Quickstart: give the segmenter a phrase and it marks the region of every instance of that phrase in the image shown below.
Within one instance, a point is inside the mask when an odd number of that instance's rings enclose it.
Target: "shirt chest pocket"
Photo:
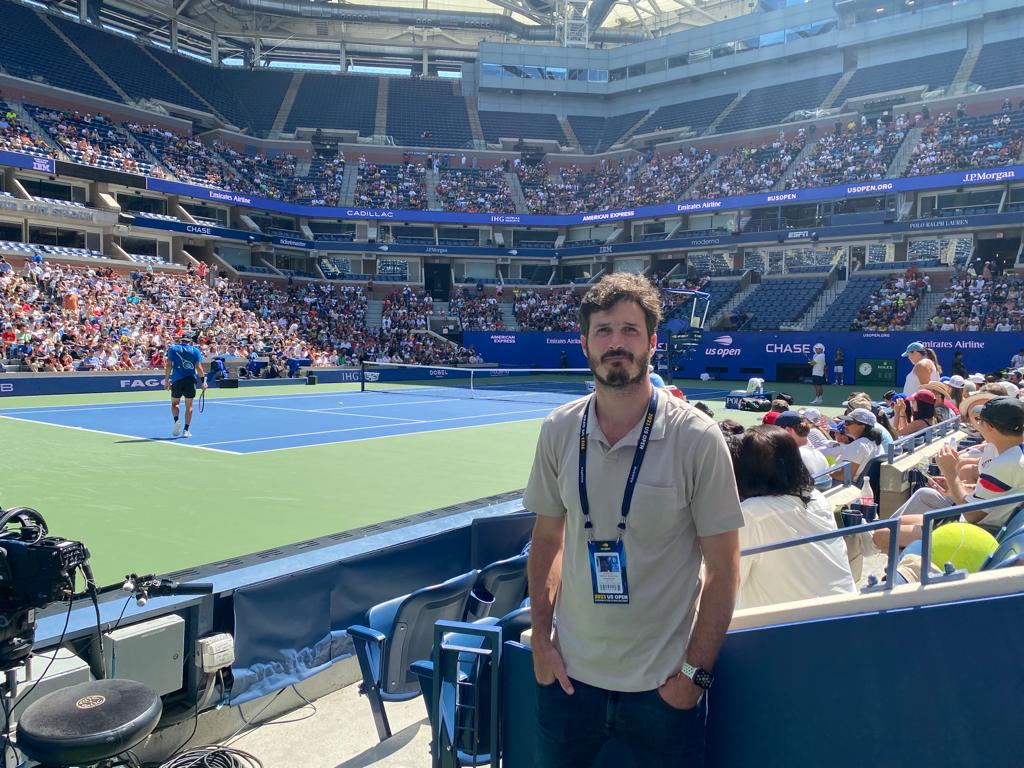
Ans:
[[[658,486],[638,482],[634,491],[627,523],[627,537],[634,537],[640,545],[655,547],[663,546],[668,539],[679,534],[684,527],[683,521],[687,519],[688,496],[687,489],[681,486]]]

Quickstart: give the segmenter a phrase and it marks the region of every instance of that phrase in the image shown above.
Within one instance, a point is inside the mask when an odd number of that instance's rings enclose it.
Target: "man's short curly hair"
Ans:
[[[646,277],[632,273],[618,272],[603,277],[584,295],[580,308],[580,321],[581,331],[584,336],[588,336],[591,316],[594,312],[610,310],[617,303],[624,300],[637,303],[644,312],[648,336],[655,334],[661,320],[661,302],[659,292]]]

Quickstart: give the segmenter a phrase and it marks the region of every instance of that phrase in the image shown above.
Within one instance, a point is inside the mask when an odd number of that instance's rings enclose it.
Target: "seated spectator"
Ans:
[[[831,506],[814,486],[794,440],[782,429],[772,426],[759,426],[732,440],[731,449],[744,522],[739,532],[741,549],[838,530]],[[740,558],[740,586],[736,604],[738,609],[854,592],[856,588],[850,567],[846,545],[841,536],[834,539]]]
[[[934,460],[942,473],[942,483],[933,482],[929,488],[919,490],[894,514],[900,518],[899,541],[901,548],[922,537],[923,514],[929,510],[993,499],[1024,492],[1024,401],[1005,396],[988,399],[981,407],[971,406],[972,418],[977,430],[992,447],[989,453],[980,457],[977,482],[972,491],[960,476],[961,458],[955,449],[943,445]],[[979,525],[996,534],[1016,509],[1016,505],[1004,505],[962,514],[963,521]],[[877,531],[874,537],[876,545],[884,551],[888,545],[888,531]]]
[[[894,425],[897,437],[903,437],[917,432],[939,422],[936,413],[936,395],[929,389],[922,388],[912,395],[895,401],[894,408]]]
[[[769,425],[774,424],[778,416],[782,413],[789,411],[789,404],[786,400],[776,399],[771,402],[770,410],[762,417],[762,424]]]
[[[876,416],[871,410],[864,408],[855,408],[841,418],[841,423],[833,432],[839,447],[828,455],[834,455],[838,462],[850,462],[852,476],[855,481],[860,479],[860,475],[870,460],[876,456],[883,455],[883,440]],[[842,470],[832,473],[835,479],[842,481]]]
[[[811,445],[808,438],[812,428],[811,422],[805,417],[794,411],[788,411],[778,414],[773,425],[784,429],[791,436],[798,447],[802,461],[813,479],[818,477],[814,486],[820,490],[827,490],[831,487],[832,481],[831,477],[827,474],[829,466],[827,458],[818,449]]]

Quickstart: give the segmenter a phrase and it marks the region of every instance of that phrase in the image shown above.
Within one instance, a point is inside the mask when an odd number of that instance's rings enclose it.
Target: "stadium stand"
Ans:
[[[640,130],[644,133],[688,127],[698,135],[703,132],[733,100],[737,94],[732,93],[698,100],[659,107]]]
[[[519,330],[579,332],[578,316],[579,298],[572,288],[561,288],[546,292],[530,290],[513,289],[513,310]]]
[[[229,147],[215,145],[215,149],[230,162],[233,167],[238,170],[240,177],[236,185],[238,191],[270,199],[293,199],[295,190],[297,158],[293,155],[281,153],[269,158],[259,154],[253,155],[239,152]]]
[[[954,77],[966,51],[961,49],[954,51],[941,53],[880,65],[858,68],[836,101],[839,106],[850,98],[918,86],[934,88],[950,84]]]
[[[568,121],[579,142],[583,151],[596,153],[603,152],[612,146],[647,114],[642,110],[608,118],[602,117],[569,115]]]
[[[143,156],[119,126],[100,114],[83,114],[76,112],[65,112],[26,105],[27,111],[74,162],[133,173],[149,174],[153,167]]]
[[[887,275],[878,273],[861,271],[851,277],[845,288],[829,306],[829,310],[821,316],[813,327],[813,331],[830,332],[848,331],[860,311],[888,279]]]
[[[51,21],[132,98],[155,99],[206,112],[209,107],[196,98],[193,93],[171,76],[131,40],[55,15]]]
[[[514,139],[555,140],[561,145],[568,145],[569,143],[556,116],[552,114],[543,114],[515,112],[489,111],[479,110],[479,118],[485,140],[496,144],[501,138]]]
[[[345,159],[342,153],[329,157],[316,153],[311,161],[307,175],[296,184],[295,202],[321,206],[336,206],[341,204],[345,165]]]
[[[921,297],[927,287],[924,279],[908,279],[902,272],[887,276],[883,283],[869,296],[867,304],[861,308],[849,326],[849,330],[880,331],[898,330],[904,328],[910,321],[920,303]]]
[[[468,168],[443,168],[439,170],[439,180],[436,186],[436,193],[444,211],[515,213],[515,206],[503,167],[499,165],[488,170]]]
[[[824,99],[839,80],[840,74],[832,74],[751,90],[717,127],[717,133],[724,133],[780,123],[794,111],[816,108]]]
[[[770,144],[764,144],[757,148],[739,147],[720,159],[717,166],[710,169],[694,188],[693,195],[698,198],[750,194],[772,189],[797,154],[803,149],[804,141],[802,137],[792,141],[778,140]]]
[[[953,113],[944,113],[938,116],[932,125],[926,126],[904,173],[905,176],[927,175],[968,168],[987,168],[1016,163],[1024,145],[1024,112],[1018,110],[970,118],[957,118]]]
[[[154,126],[147,127],[134,123],[126,123],[126,129],[181,181],[206,186],[218,187],[224,189],[234,189],[237,181],[236,174],[228,168],[221,158],[197,138],[181,136]]]
[[[290,132],[298,128],[330,128],[356,130],[363,136],[371,136],[374,132],[374,123],[377,104],[379,78],[370,76],[356,75],[332,75],[307,73],[302,80],[285,124],[285,131]]]
[[[0,67],[14,76],[47,83],[54,86],[118,102],[122,99],[86,62],[48,27],[39,13],[17,3],[0,0],[0,16],[3,20],[3,41],[0,47]]]
[[[892,130],[877,133],[873,131],[863,134],[832,134],[822,137],[786,181],[786,189],[796,189],[884,178],[906,134],[904,130],[894,125]]]
[[[393,78],[389,84],[387,130],[398,144],[412,146],[463,148],[471,146],[473,139],[465,98],[454,94],[452,82],[417,79]]]
[[[404,165],[378,165],[360,157],[358,169],[358,178],[355,193],[355,200],[359,205],[393,209],[427,209],[427,199],[424,181],[425,171],[423,167],[408,163]]]
[[[18,117],[16,111],[0,99],[0,150],[18,152],[39,157],[58,157],[58,152],[49,146],[42,137],[33,133]]]
[[[1017,39],[991,43],[984,45],[972,71],[970,80],[988,89],[1004,88],[1024,82],[1024,40]]]
[[[1018,277],[997,275],[988,280],[962,273],[953,277],[927,326],[928,331],[995,331],[1020,333],[1024,328],[1024,311],[1020,300],[1024,297],[1024,281]]]
[[[475,330],[490,331],[503,330],[502,310],[498,298],[494,295],[473,295],[468,288],[463,287],[449,300],[449,312],[458,318],[462,330]]]
[[[792,324],[801,318],[815,302],[826,285],[826,280],[822,278],[808,277],[806,278],[784,278],[765,280],[737,306],[736,311],[747,315],[749,320],[744,327],[748,330],[775,330],[786,324]]]
[[[285,94],[292,80],[292,73],[279,71],[236,69],[217,67],[156,49],[147,48],[146,52],[172,71],[233,124],[264,136],[271,128]]]

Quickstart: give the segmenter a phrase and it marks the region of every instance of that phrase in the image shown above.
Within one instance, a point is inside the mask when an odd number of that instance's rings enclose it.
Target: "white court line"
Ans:
[[[280,435],[206,443],[203,445],[221,445],[253,442],[330,434],[335,434],[369,430],[385,429],[387,425],[376,425],[372,426],[357,427]],[[481,415],[474,415],[430,420],[426,420],[420,423],[431,424],[473,419],[488,418],[499,416],[541,412],[545,414],[550,412],[550,408],[511,411]],[[395,423],[395,427],[403,426]]]
[[[94,429],[77,426],[58,424],[42,421],[15,417],[0,413],[0,418],[32,424],[68,429],[124,438],[128,438],[135,441],[162,444],[171,444],[194,449],[201,449],[234,456],[241,455],[239,452],[209,447],[205,444],[192,443],[185,439],[156,439],[127,434]]]
[[[90,411],[126,409],[152,407],[169,407],[169,398],[156,401],[149,401],[141,403],[47,406],[43,406],[5,410],[0,407],[0,415],[9,414],[34,414],[73,411]],[[211,398],[207,403],[228,404],[243,404],[250,401],[277,400],[318,397],[328,399],[365,394],[357,391],[340,391],[331,393],[326,392],[289,395],[274,395],[222,398]],[[445,402],[462,401],[470,398],[430,398],[421,400],[392,402],[380,402],[372,404],[353,406],[342,406],[349,408],[373,408]]]
[[[307,414],[320,413],[325,413],[330,415],[349,416],[356,418],[380,419],[398,422],[411,423],[422,423],[421,420],[408,419],[396,417],[371,415],[367,414],[351,414],[335,413],[335,409],[305,409],[237,402],[224,402],[223,404],[232,406],[303,413]]]
[[[268,453],[274,453],[287,450],[296,450],[341,445],[350,443],[424,435],[440,432],[476,429],[501,425],[537,421],[539,417],[523,418],[497,422],[426,430],[396,434],[380,435],[321,443],[315,443],[258,450],[230,452],[234,455],[250,455]]]

